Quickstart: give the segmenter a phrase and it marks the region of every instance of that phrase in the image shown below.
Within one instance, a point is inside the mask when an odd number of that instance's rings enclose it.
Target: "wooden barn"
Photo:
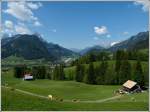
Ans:
[[[131,93],[136,92],[141,92],[142,91],[140,87],[137,83],[138,82],[131,81],[133,80],[130,80],[126,81],[123,85],[122,91],[123,89],[123,91]]]

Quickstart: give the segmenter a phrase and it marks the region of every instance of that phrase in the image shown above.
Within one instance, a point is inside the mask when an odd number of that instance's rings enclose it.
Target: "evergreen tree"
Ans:
[[[142,63],[138,60],[135,66],[134,71],[134,81],[136,81],[139,85],[143,86],[144,84],[144,77],[142,68],[141,64]]]
[[[97,72],[98,75],[96,75],[96,83],[99,84],[105,84],[106,80],[105,82],[105,77],[107,76],[105,76],[107,71],[108,65],[107,61],[102,61],[101,64],[97,69],[98,74]]]
[[[95,60],[95,55],[92,53],[90,53],[89,56],[89,62],[94,62]]]
[[[59,78],[59,80],[64,80],[65,79],[64,68],[64,67],[61,63],[60,67]]]
[[[22,78],[25,74],[27,67],[24,65],[17,65],[19,66],[15,66],[14,69],[14,77],[18,78]]]
[[[90,62],[87,72],[87,74],[86,74],[84,79],[85,83],[90,84],[95,84],[95,76],[94,69],[93,62]]]
[[[121,65],[119,75],[119,84],[121,84],[125,82],[130,79],[131,79],[131,66],[129,62],[127,61],[129,60],[124,60]]]
[[[47,74],[46,71],[46,67],[44,66],[34,66],[32,69],[32,73],[34,77],[34,78],[39,79],[45,79]]]
[[[115,56],[116,61],[115,65],[116,77],[116,83],[119,83],[119,74],[121,63],[121,52],[122,51],[118,50],[115,55],[116,57]]]
[[[81,65],[79,62],[76,67],[76,71],[75,80],[78,82],[82,82],[83,81],[84,73],[84,65]]]
[[[63,65],[59,65],[55,66],[53,73],[53,80],[64,80],[65,78],[64,70]]]

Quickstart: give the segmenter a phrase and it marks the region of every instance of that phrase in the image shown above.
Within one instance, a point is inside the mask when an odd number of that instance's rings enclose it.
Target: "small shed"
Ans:
[[[141,92],[141,90],[140,86],[137,84],[138,83],[131,80],[126,81],[123,85],[123,91],[130,92]]]
[[[23,78],[23,80],[33,80],[33,76],[30,74],[25,74]]]

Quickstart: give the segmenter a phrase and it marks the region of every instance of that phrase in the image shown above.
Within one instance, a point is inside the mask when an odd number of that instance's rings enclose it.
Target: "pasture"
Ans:
[[[121,97],[101,102],[95,102],[98,100],[101,100],[109,98],[116,96],[117,95],[113,92],[121,87],[122,86],[114,85],[90,85],[73,81],[55,81],[46,79],[40,80],[28,81],[24,81],[21,79],[17,79],[13,77],[12,71],[9,71],[5,73],[2,73],[2,85],[6,85],[6,83],[8,87],[13,87],[13,88],[22,90],[47,97],[50,94],[57,97],[61,98],[64,100],[68,100],[69,102],[62,101],[58,101],[56,100],[52,101],[34,96],[25,94],[8,88],[2,87],[2,110],[50,110],[71,110],[108,110],[106,111],[113,110],[143,110],[148,110],[148,92],[146,91],[142,93],[138,94],[122,95]],[[80,100],[79,102],[72,102],[73,99],[76,99]],[[80,102],[80,101],[96,101],[94,102]],[[132,98],[136,99],[133,102]]]

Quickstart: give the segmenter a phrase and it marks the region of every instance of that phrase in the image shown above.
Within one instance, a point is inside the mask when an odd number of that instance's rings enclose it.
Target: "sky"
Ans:
[[[100,45],[106,47],[113,45],[119,42],[127,39],[133,35],[135,35],[140,32],[147,31],[148,29],[149,18],[148,17],[148,3],[141,1],[133,2],[129,1],[123,2],[101,2],[103,1],[95,2],[56,2],[45,1],[41,2],[2,2],[2,29],[3,27],[2,34],[8,34],[9,36],[17,34],[32,34],[37,33],[41,35],[41,37],[48,41],[53,43],[58,44],[66,48],[74,48],[81,49],[92,46],[96,45]]]

